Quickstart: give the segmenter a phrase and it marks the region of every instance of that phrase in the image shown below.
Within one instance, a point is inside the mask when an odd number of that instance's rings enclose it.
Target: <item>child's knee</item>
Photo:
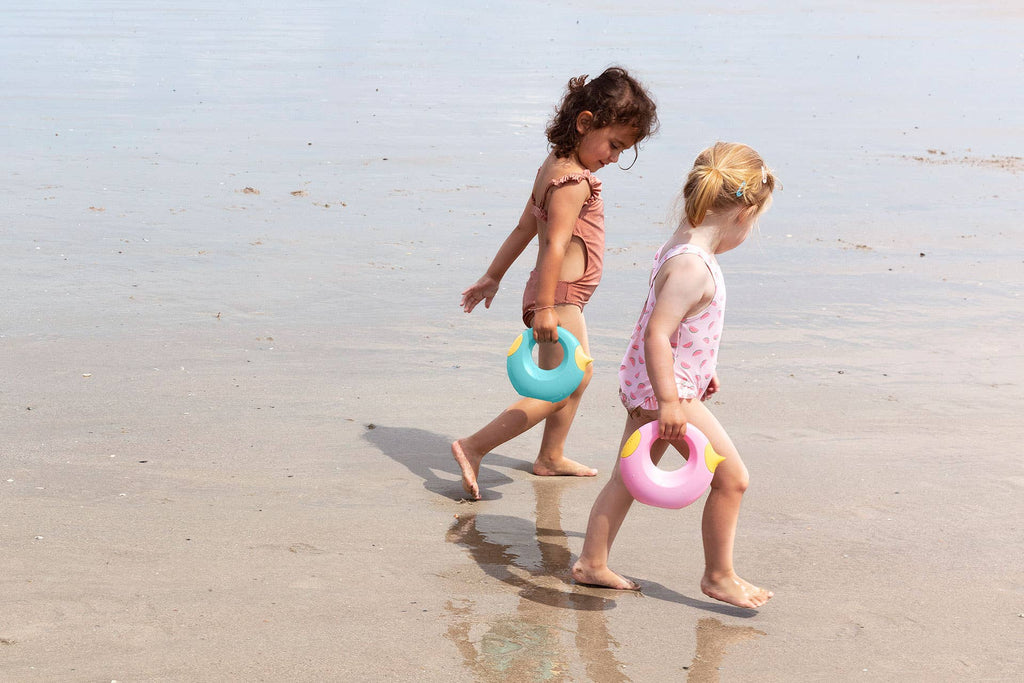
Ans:
[[[750,483],[748,470],[744,466],[741,471],[731,483],[732,488],[739,493],[745,493],[748,488]]]
[[[577,397],[581,396],[589,384],[591,380],[593,372],[591,364],[588,364],[584,371],[584,375],[576,389],[574,391],[572,395]]]
[[[731,464],[728,458],[719,465],[712,481],[712,487],[737,493],[742,495],[748,489],[750,481],[749,473],[745,465],[737,456]]]

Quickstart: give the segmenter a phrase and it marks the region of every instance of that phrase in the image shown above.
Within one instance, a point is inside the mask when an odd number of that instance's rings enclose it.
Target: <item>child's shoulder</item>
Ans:
[[[567,179],[576,177],[589,179],[591,173],[572,158],[558,158],[550,154],[539,169],[537,179],[539,184],[546,185],[563,181]]]
[[[670,274],[674,277],[696,278],[702,280],[711,277],[707,252],[700,247],[689,243],[670,243],[663,246],[658,255],[660,263],[658,267],[659,275],[667,278]]]
[[[697,249],[683,247],[666,251],[663,257],[661,270],[669,269],[677,271],[698,271],[707,272],[707,268],[704,257]]]
[[[591,172],[573,160],[568,158],[560,159],[551,154],[542,165],[538,171],[534,186],[534,196],[538,201],[538,206],[546,203],[543,198],[556,189],[567,185],[580,186],[585,189],[588,195],[600,191],[600,182]]]
[[[709,260],[713,259],[711,253],[706,249],[698,244],[690,242],[670,242],[661,250],[663,254],[670,255],[691,255],[702,260]]]

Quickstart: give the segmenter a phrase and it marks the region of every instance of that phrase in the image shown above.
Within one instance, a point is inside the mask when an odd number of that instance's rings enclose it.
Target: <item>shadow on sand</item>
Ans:
[[[373,425],[364,432],[363,438],[393,460],[401,464],[423,481],[424,488],[438,495],[455,500],[464,499],[459,470],[451,454],[451,439],[425,430],[414,428],[401,428]],[[482,467],[479,476],[483,500],[495,500],[503,497],[495,488],[513,482],[511,478],[494,469],[499,467],[530,472],[532,464],[491,452]],[[442,477],[437,474],[442,473],[449,476]]]

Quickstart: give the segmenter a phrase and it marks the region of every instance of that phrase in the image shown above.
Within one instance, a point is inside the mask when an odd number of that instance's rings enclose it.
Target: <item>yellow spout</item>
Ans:
[[[704,457],[705,458],[705,462],[710,472],[714,473],[718,465],[726,459],[725,457],[719,455],[713,448],[710,443],[706,445]]]
[[[593,362],[593,358],[589,357],[583,350],[581,346],[577,346],[575,353],[575,361],[580,370],[585,370],[587,366]]]

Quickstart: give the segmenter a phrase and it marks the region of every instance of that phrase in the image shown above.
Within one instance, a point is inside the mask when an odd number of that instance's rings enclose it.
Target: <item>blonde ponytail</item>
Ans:
[[[684,208],[686,219],[692,227],[700,226],[709,211],[726,211],[736,208],[753,206],[760,210],[774,191],[776,180],[759,155],[748,146],[738,143],[717,142],[699,154],[687,178],[683,188]]]

